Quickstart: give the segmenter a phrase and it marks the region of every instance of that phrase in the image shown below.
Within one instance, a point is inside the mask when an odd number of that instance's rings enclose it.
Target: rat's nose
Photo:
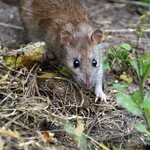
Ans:
[[[91,81],[89,76],[87,75],[86,75],[84,80],[83,81],[83,88],[88,89],[92,88],[91,87]]]

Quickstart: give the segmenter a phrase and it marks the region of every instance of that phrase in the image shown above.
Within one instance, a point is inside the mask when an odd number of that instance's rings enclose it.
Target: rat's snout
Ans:
[[[81,83],[81,87],[84,89],[90,89],[92,84],[91,81],[91,79],[89,75],[87,75],[82,79]]]

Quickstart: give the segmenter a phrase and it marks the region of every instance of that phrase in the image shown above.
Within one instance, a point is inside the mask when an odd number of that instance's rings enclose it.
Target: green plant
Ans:
[[[84,132],[84,124],[79,120],[77,120],[77,126],[75,127],[71,124],[68,122],[65,124],[64,125],[64,129],[71,138],[72,136],[72,139],[74,139],[78,145],[78,148],[81,150],[86,150],[88,149],[88,145],[89,141],[92,141],[92,144],[93,142],[96,148],[97,149],[102,148],[104,150],[110,150],[105,144],[101,142],[102,143],[100,143],[96,141],[92,138],[86,134]],[[112,146],[113,149],[116,150],[118,150],[114,147],[116,146]]]
[[[82,150],[87,150],[87,141],[86,137],[83,133],[84,128],[84,124],[79,121],[78,120],[78,124],[76,128],[75,128],[70,124],[69,123],[65,124],[64,128],[67,133],[74,139],[75,139],[76,143],[77,141],[78,147],[79,149]]]
[[[150,0],[140,0],[141,2],[150,3]]]
[[[141,37],[147,29],[150,29],[150,24],[148,25],[143,25],[144,20],[147,18],[147,15],[143,15],[140,19],[135,32],[137,37],[137,42],[136,47],[134,50],[134,57],[131,57],[126,59],[128,62],[134,70],[137,77],[138,88],[135,92],[131,93],[126,89],[128,88],[123,87],[125,91],[124,92],[122,91],[116,96],[117,102],[133,114],[138,116],[142,116],[144,118],[145,122],[143,123],[138,122],[134,122],[134,125],[140,132],[145,134],[148,138],[149,145],[150,143],[150,91],[146,91],[145,87],[147,79],[150,77],[150,54],[146,53],[142,54],[139,54],[138,50],[139,50],[140,39]],[[116,85],[116,88],[121,87],[118,84],[118,87]]]
[[[112,56],[112,57],[117,59],[121,61],[121,63],[122,61],[125,68],[128,64],[129,62],[129,57],[128,57],[130,53],[131,49],[131,46],[129,44],[125,43],[122,44],[117,47],[118,48],[112,47],[112,50],[110,52],[110,56]]]
[[[132,50],[132,48],[130,44],[126,43],[124,43],[120,44],[120,45],[116,47],[112,46],[111,50],[107,53],[106,58],[104,60],[104,69],[106,70],[110,70],[111,67],[111,69],[115,68],[114,65],[117,64],[118,64],[118,68],[120,65],[122,71],[123,70],[127,70],[125,69],[129,68],[130,64],[130,57],[129,57]]]

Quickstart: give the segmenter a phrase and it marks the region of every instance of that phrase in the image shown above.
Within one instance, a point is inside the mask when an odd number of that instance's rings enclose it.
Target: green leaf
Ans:
[[[117,53],[117,57],[122,61],[126,61],[126,60],[128,57],[130,53],[131,47],[129,44],[123,43],[125,44],[121,44],[119,47],[120,52],[119,50]]]
[[[131,50],[131,45],[127,44],[128,43],[124,43],[120,45],[120,50],[124,50],[129,51]]]
[[[64,67],[59,70],[60,74],[66,77],[69,77],[70,75],[69,71]]]
[[[110,70],[110,66],[109,62],[107,58],[105,58],[103,64],[104,71],[105,70]]]
[[[149,110],[149,114],[150,114],[150,101],[143,101],[140,105],[142,108],[147,109]]]
[[[71,124],[67,123],[64,125],[65,132],[66,131],[70,136],[74,136],[75,132],[74,134],[74,129],[75,129]]]
[[[150,29],[150,24],[148,25],[144,25],[146,26],[142,27],[141,32],[144,33],[145,31]]]
[[[142,78],[143,82],[143,87],[145,83],[145,82],[150,75],[150,54],[144,54],[138,59],[140,60],[136,60],[134,57],[134,59],[130,59],[130,61],[129,61],[131,65],[136,71],[137,75],[141,78]],[[139,65],[138,67],[138,63],[139,61]]]
[[[150,135],[150,133],[147,129],[147,127],[143,124],[139,122],[135,122],[134,125],[138,131],[145,134]]]
[[[135,91],[135,92],[132,96],[132,97],[134,101],[134,102],[139,103],[142,101],[142,94],[140,90],[139,90]]]
[[[150,54],[144,54],[139,58],[141,73],[143,85],[144,87],[145,82],[150,75]]]
[[[150,54],[143,54],[140,58],[139,60],[141,65],[143,68],[141,69],[146,70],[147,70],[147,67],[149,70],[150,66]],[[150,74],[149,73],[149,75],[150,75]]]
[[[147,118],[147,122],[149,123],[150,126],[150,102],[146,101],[143,101],[141,105],[139,106],[142,106],[146,117]]]
[[[142,15],[140,18],[141,23],[142,22],[147,18],[147,14]],[[143,0],[143,1],[144,1],[145,0]]]
[[[150,0],[139,0],[146,3],[150,3]]]
[[[146,110],[149,115],[150,115],[150,101],[144,101],[139,105],[145,110]]]
[[[84,128],[84,124],[82,122],[78,121],[77,127],[75,128],[70,124],[68,123],[64,125],[64,128],[67,133],[73,138],[77,141],[79,149],[83,150],[87,150],[87,142],[86,137],[83,133]]]
[[[136,60],[134,59],[130,59],[129,61],[131,65],[135,70],[138,76],[140,76],[139,71],[138,64]]]
[[[132,97],[129,95],[121,93],[120,92],[117,96],[117,102],[125,108],[130,112],[135,115],[140,116],[142,115],[142,111],[141,110],[138,106],[134,101]]]
[[[116,84],[113,84],[113,87],[118,90],[121,91],[126,91],[127,90],[126,87],[118,83],[114,83]]]
[[[110,52],[110,53],[114,58],[118,58],[117,57],[116,49],[114,48],[112,48]]]
[[[145,116],[147,118],[147,122],[150,126],[150,101],[143,101],[140,105],[143,109]]]
[[[150,91],[146,93],[144,99],[144,101],[146,101],[150,102]]]
[[[144,101],[142,101],[142,103],[140,105],[143,109],[147,122],[148,126],[150,126],[150,91],[146,93],[144,97]]]

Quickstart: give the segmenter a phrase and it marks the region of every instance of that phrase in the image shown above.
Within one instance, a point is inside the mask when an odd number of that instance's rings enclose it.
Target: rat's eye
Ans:
[[[74,67],[74,68],[78,68],[80,65],[80,61],[77,59],[75,59],[73,63]]]
[[[97,66],[97,62],[94,58],[92,61],[92,66],[95,67]]]

